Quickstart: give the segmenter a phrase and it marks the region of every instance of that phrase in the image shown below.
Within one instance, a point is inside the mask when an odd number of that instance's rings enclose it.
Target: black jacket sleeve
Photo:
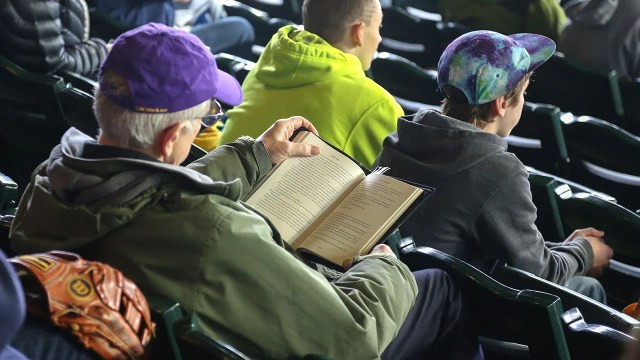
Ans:
[[[84,0],[0,0],[0,52],[14,62],[30,71],[42,73],[51,73],[61,71],[73,71],[85,75],[91,75],[98,70],[101,62],[107,55],[106,45],[103,40],[95,38],[89,38],[89,19],[88,8]]]

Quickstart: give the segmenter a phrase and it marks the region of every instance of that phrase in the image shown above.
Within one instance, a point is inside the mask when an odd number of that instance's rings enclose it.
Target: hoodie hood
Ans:
[[[51,247],[51,238],[60,241],[59,249],[66,250],[77,248],[105,235],[115,229],[125,225],[143,211],[161,200],[171,197],[177,183],[181,189],[190,189],[194,192],[218,194],[237,199],[241,193],[241,182],[215,182],[210,178],[189,168],[170,165],[158,161],[129,158],[87,159],[81,156],[85,145],[96,141],[73,128],[64,134],[59,145],[53,149],[48,161],[40,165],[35,171],[31,182],[25,191],[11,228],[12,245],[20,252],[34,252],[45,251]],[[23,216],[28,211],[30,216]]]
[[[380,164],[394,164],[392,172],[394,167],[405,169],[419,169],[426,177],[434,179],[443,178],[465,170],[495,154],[504,152],[508,146],[505,140],[493,134],[487,133],[472,125],[446,116],[437,111],[429,110],[421,110],[417,114],[400,118],[398,122],[398,130],[385,139],[383,151],[380,160]],[[425,139],[438,139],[438,141],[425,141]]]
[[[298,29],[296,25],[288,25],[280,29],[269,42],[256,65],[256,78],[265,85],[276,88],[290,88],[302,86],[322,81],[328,81],[351,74],[364,74],[361,62],[356,56],[342,52],[328,43],[320,37],[310,32]]]
[[[568,18],[574,23],[589,27],[598,27],[606,25],[610,21],[617,9],[620,0],[586,0],[584,1],[574,1],[569,3],[565,8],[565,12]]]

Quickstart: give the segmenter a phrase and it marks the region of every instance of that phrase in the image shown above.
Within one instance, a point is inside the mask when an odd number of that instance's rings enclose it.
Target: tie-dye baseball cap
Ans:
[[[556,47],[554,41],[542,35],[527,33],[516,34],[507,36],[493,31],[481,30],[467,33],[459,37],[447,46],[438,63],[438,82],[442,93],[448,97],[446,84],[455,87],[465,95],[469,104],[476,105],[486,103],[496,99],[514,89],[527,73],[532,72],[553,55]]]

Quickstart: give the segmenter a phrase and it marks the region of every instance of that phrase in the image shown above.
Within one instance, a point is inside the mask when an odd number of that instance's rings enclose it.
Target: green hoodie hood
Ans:
[[[273,36],[257,63],[243,82],[244,102],[227,112],[228,118],[220,139],[220,144],[228,144],[243,135],[258,137],[278,119],[301,116],[312,122],[322,138],[362,163],[365,167],[370,167],[381,149],[383,139],[396,129],[397,118],[403,115],[402,109],[391,95],[371,79],[366,77],[361,62],[357,57],[332,46],[319,36],[291,25],[283,27]]]
[[[310,32],[298,29],[294,24],[282,28],[276,33],[265,49],[257,64],[256,78],[265,85],[276,88],[292,88],[307,85],[321,81],[328,81],[351,74],[363,74],[362,66],[360,60],[353,55],[339,51],[320,37]]]
[[[213,181],[210,177],[189,168],[170,165],[158,161],[126,158],[106,159],[88,159],[81,156],[86,143],[96,143],[93,139],[73,128],[64,134],[60,144],[53,149],[49,158],[34,171],[31,182],[25,191],[11,229],[12,246],[19,252],[38,252],[50,248],[52,239],[59,242],[56,248],[68,250],[77,248],[104,236],[110,232],[127,224],[142,212],[162,201],[177,196],[175,188],[189,189],[195,193],[206,193],[222,195],[237,200],[242,194],[243,187],[240,181]],[[24,216],[27,211],[29,216]]]

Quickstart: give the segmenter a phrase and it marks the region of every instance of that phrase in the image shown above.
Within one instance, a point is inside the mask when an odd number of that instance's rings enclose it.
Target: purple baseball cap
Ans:
[[[193,34],[156,23],[149,23],[119,35],[100,68],[99,85],[101,92],[116,104],[133,111],[144,113],[171,113],[191,108],[211,98],[215,98],[229,105],[236,106],[242,102],[243,98],[240,84],[233,76],[218,69],[214,56],[201,40]],[[116,93],[102,78],[104,71],[112,71],[125,78],[132,95],[126,96]]]
[[[527,73],[532,72],[553,55],[556,47],[555,42],[547,37],[538,34],[522,33],[507,36],[493,31],[481,30],[467,33],[454,40],[444,51],[438,63],[438,84],[443,94],[447,97],[445,85],[449,85],[458,89],[466,96],[468,104],[475,105],[487,103],[496,99],[514,89]]]

